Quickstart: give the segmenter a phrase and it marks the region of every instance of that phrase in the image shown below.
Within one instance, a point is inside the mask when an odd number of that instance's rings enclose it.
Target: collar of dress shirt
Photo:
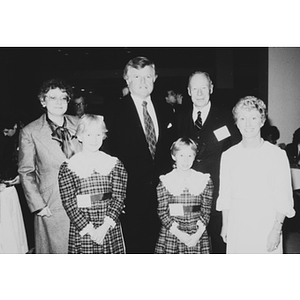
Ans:
[[[202,111],[201,112],[202,123],[203,125],[206,120],[211,107],[211,102],[209,101],[207,105],[204,107],[200,109],[196,108],[193,104],[193,110],[192,117],[194,122],[196,121],[197,117],[197,115],[198,111]]]

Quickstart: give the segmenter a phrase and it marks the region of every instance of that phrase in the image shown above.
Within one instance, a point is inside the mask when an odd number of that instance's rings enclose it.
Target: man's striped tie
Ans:
[[[148,112],[147,107],[147,102],[145,101],[144,100],[142,104],[143,108],[143,112],[145,128],[145,133],[146,139],[148,143],[150,152],[151,152],[152,158],[154,159],[156,147],[156,136],[153,122]]]
[[[202,128],[202,124],[201,111],[198,111],[197,116],[198,114],[196,121],[195,120],[195,125],[197,128],[197,129],[201,130]]]

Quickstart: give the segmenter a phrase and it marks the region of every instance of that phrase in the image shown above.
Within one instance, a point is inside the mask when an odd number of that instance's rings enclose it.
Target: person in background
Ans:
[[[209,173],[213,182],[214,190],[210,220],[208,227],[207,227],[211,242],[211,253],[226,253],[226,245],[220,236],[222,221],[222,214],[216,210],[216,200],[218,196],[219,186],[219,174],[221,153],[226,150],[241,140],[241,136],[236,127],[229,112],[224,109],[217,106],[211,100],[214,86],[207,72],[197,71],[189,76],[188,87],[188,93],[191,98],[191,106],[184,109],[178,114],[177,133],[177,137],[187,136],[194,140],[197,146],[197,153],[193,165],[194,170],[204,173]]]
[[[285,222],[285,230],[296,231],[300,234],[300,127],[293,133],[293,138],[292,143],[286,145],[285,149],[290,165],[292,178],[293,188],[293,193],[294,203],[296,214],[294,218],[290,219]]]
[[[6,111],[5,115],[1,116],[0,125],[1,129],[0,160],[0,174],[1,180],[9,180],[11,184],[19,184],[18,165],[19,136],[20,128],[20,123],[17,118],[17,116],[13,114]]]
[[[24,195],[20,183],[18,172],[18,148],[20,124],[16,114],[6,111],[1,117],[0,152],[0,253],[27,253],[28,249],[28,243],[27,236],[30,236],[29,228],[28,225],[25,232],[24,221],[28,208],[26,203],[24,203]]]
[[[190,138],[181,138],[174,142],[171,148],[171,154],[175,164],[174,170],[167,174],[160,176],[160,182],[157,188],[158,198],[158,214],[162,222],[162,226],[156,248],[154,253],[161,254],[208,254],[210,249],[209,244],[209,240],[206,228],[209,222],[213,190],[213,185],[209,174],[204,174],[191,169],[197,150],[196,144]]]
[[[35,215],[35,247],[36,253],[67,253],[68,249],[69,219],[62,205],[58,184],[58,174],[60,166],[63,161],[75,154],[78,150],[78,144],[75,135],[78,121],[78,117],[65,115],[69,102],[72,98],[73,94],[71,87],[63,81],[59,79],[51,79],[44,82],[41,87],[38,96],[40,102],[45,112],[40,118],[32,122],[23,128],[20,133],[19,166],[18,170],[25,195],[29,208]]]
[[[127,174],[123,165],[116,157],[113,157],[99,150],[106,135],[107,130],[102,116],[85,114],[79,122],[76,135],[82,144],[82,151],[74,155],[70,160],[66,161],[61,165],[58,177],[61,198],[64,207],[70,220],[69,247],[68,252],[72,254],[120,254],[125,253],[125,247],[119,217],[124,205],[123,201],[126,195]]]
[[[233,117],[242,136],[242,141],[222,154],[220,176],[220,190],[216,208],[223,213],[223,221],[221,235],[227,246],[227,253],[253,253],[262,254],[283,252],[282,241],[282,227],[285,217],[292,218],[294,214],[291,180],[289,165],[286,153],[278,147],[261,138],[261,129],[266,119],[266,106],[262,100],[252,96],[248,96],[239,100],[233,109]]]
[[[176,113],[176,112],[182,104],[182,96],[181,94],[177,94],[172,90],[168,90],[165,99],[167,104],[169,104],[172,108],[173,112]]]
[[[157,214],[157,196],[156,189],[159,175],[168,172],[172,167],[172,161],[169,154],[169,149],[174,139],[172,135],[172,124],[161,108],[165,103],[164,99],[156,99],[152,94],[157,76],[154,63],[145,57],[135,57],[129,61],[125,67],[123,75],[129,89],[129,94],[115,103],[111,109],[106,124],[108,128],[108,138],[110,154],[117,157],[123,162],[128,175],[128,179],[124,213],[120,217],[123,230],[127,253],[154,253],[160,227],[160,221]]]
[[[122,91],[122,97],[124,97],[129,94],[129,89],[127,86],[123,88]]]
[[[262,138],[267,141],[275,145],[277,144],[277,141],[280,137],[280,133],[277,127],[276,126],[266,125],[262,128],[261,132]]]
[[[292,143],[286,145],[285,150],[287,154],[289,161],[292,166],[300,167],[300,128],[298,128],[294,133]]]
[[[74,98],[72,103],[74,108],[75,115],[79,118],[81,118],[87,111],[87,104],[86,97],[81,95],[78,95],[78,96]]]

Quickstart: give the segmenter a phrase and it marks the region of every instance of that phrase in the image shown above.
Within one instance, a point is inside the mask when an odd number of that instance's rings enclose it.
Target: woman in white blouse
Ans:
[[[242,135],[242,141],[224,152],[221,159],[220,180],[220,191],[217,203],[217,210],[222,211],[223,221],[221,236],[227,244],[227,253],[282,253],[282,227],[285,217],[292,218],[294,214],[291,182],[289,165],[287,157],[284,151],[261,138],[261,129],[266,119],[266,107],[263,101],[252,96],[248,96],[239,100],[233,110],[233,114],[236,124]]]

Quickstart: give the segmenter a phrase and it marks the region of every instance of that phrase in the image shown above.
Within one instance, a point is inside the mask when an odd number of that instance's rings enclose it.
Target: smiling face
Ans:
[[[156,79],[155,70],[150,66],[145,66],[144,68],[138,69],[130,67],[128,68],[127,77],[126,81],[129,89],[132,95],[142,98],[145,98],[149,96],[152,92],[154,87],[154,83]]]
[[[41,101],[42,106],[47,109],[48,116],[63,116],[67,110],[68,106],[69,98],[67,93],[59,88],[54,88],[56,89],[50,89],[45,95]]]
[[[177,151],[176,151],[174,155],[172,155],[173,160],[176,162],[176,166],[178,170],[182,171],[186,171],[190,170],[193,164],[195,157],[195,151],[192,150],[190,146],[186,145],[187,146],[182,146],[182,148]]]
[[[209,83],[208,79],[207,78],[204,74],[195,74],[190,80],[188,88],[188,93],[191,97],[191,99],[195,107],[200,109],[201,108],[205,107],[208,103],[210,99],[210,94],[212,93],[213,89],[213,85]]]
[[[238,114],[237,117],[236,124],[244,139],[260,139],[261,135],[261,131],[260,133],[261,128],[264,124],[260,112],[256,109],[250,109],[252,110],[245,109],[241,109]]]
[[[103,140],[105,136],[103,131],[101,127],[98,123],[94,122],[92,122],[82,133],[79,138],[82,143],[83,148],[83,152],[92,153],[97,152],[100,148],[102,146]]]

